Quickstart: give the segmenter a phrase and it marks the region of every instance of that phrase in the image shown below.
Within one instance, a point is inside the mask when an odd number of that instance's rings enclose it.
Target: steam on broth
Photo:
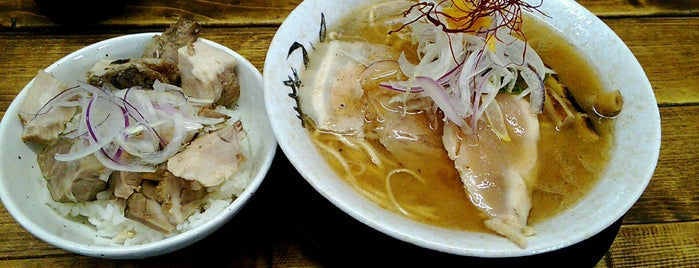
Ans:
[[[317,45],[311,54],[308,68],[302,75],[303,84],[299,90],[300,107],[313,141],[334,171],[367,198],[400,215],[435,226],[467,231],[499,233],[525,248],[525,237],[536,234],[532,225],[559,213],[577,202],[597,181],[606,165],[612,137],[611,115],[597,114],[600,96],[606,93],[592,68],[584,57],[558,33],[525,13],[521,30],[511,32],[520,39],[491,27],[504,18],[478,18],[460,33],[447,33],[448,26],[459,27],[451,19],[473,16],[474,7],[465,1],[439,2],[381,1],[358,10],[327,31],[330,40]],[[619,95],[604,97],[617,106],[610,109],[618,113],[622,103]],[[443,26],[435,26],[424,13],[444,20]],[[485,66],[486,57],[496,62]],[[517,58],[510,63],[500,62]],[[490,93],[481,89],[490,87]]]

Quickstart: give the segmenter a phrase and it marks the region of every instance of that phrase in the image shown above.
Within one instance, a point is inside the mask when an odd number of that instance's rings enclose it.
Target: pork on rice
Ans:
[[[249,178],[246,168],[246,134],[234,108],[240,94],[240,88],[235,72],[236,58],[198,40],[199,23],[181,18],[161,35],[156,35],[146,47],[141,58],[99,61],[86,75],[86,83],[70,88],[56,79],[50,73],[39,71],[19,114],[24,127],[23,140],[44,147],[37,159],[52,200],[49,205],[63,216],[86,220],[98,230],[98,243],[137,244],[162,239],[200,224],[224,209],[247,185]],[[104,127],[115,122],[121,127]]]

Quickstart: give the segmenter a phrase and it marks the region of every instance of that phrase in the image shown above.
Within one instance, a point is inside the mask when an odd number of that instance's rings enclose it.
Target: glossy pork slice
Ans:
[[[61,133],[65,130],[66,124],[74,115],[77,109],[74,107],[52,107],[48,108],[44,106],[62,92],[68,87],[55,79],[50,73],[40,70],[31,86],[27,90],[27,95],[20,108],[19,117],[24,126],[24,130],[22,134],[22,140],[46,145],[56,140]]]
[[[67,139],[61,138],[45,148],[46,149],[37,155],[37,161],[43,176],[47,181],[47,187],[54,201],[67,203],[88,201],[95,200],[97,194],[107,188],[107,182],[112,171],[101,164],[93,154],[73,161],[58,161],[53,157],[59,153],[67,153],[77,151],[84,144],[81,138],[71,139]]]
[[[402,115],[398,112],[390,112],[385,124],[376,131],[381,143],[390,152],[406,166],[418,166],[426,159],[438,159],[444,157],[444,149],[440,143],[440,138],[437,130],[431,128],[431,123],[429,118],[423,114],[418,114]],[[419,154],[422,157],[414,157]]]
[[[441,137],[442,131],[438,122],[439,119],[432,118],[428,113],[421,110],[416,110],[404,111],[402,107],[391,105],[390,99],[398,94],[403,94],[380,89],[375,91],[368,92],[366,96],[373,100],[382,102],[376,105],[384,108],[372,112],[377,114],[375,119],[370,119],[380,122],[379,127],[374,129],[382,145],[405,166],[413,167],[421,166],[425,159],[432,159],[436,160],[446,157],[442,143]],[[426,110],[428,105],[426,99],[421,99],[412,102],[412,106],[424,108]]]
[[[199,99],[206,100],[231,108],[240,95],[240,89],[238,80],[235,71],[238,61],[235,57],[198,39],[196,42],[178,49],[178,68],[181,74],[181,86],[186,95]]]
[[[241,121],[237,121],[233,124],[209,133],[201,134],[188,146],[182,151],[169,159],[167,163],[167,170],[176,176],[192,181],[196,181],[206,187],[214,186],[220,184],[237,172],[245,158],[240,144],[247,134],[244,130]]]
[[[363,42],[333,41],[321,43],[317,46],[306,73],[314,74],[304,77],[303,83],[299,90],[300,107],[303,113],[314,121],[317,129],[338,134],[361,134],[363,129],[365,105],[362,98],[364,94],[361,85],[361,74],[372,63],[393,58],[391,47]]]
[[[531,207],[530,194],[530,186],[534,181],[535,166],[537,159],[537,145],[539,137],[539,125],[537,116],[529,111],[529,105],[527,101],[505,94],[500,94],[496,99],[501,108],[508,133],[511,138],[509,142],[501,141],[483,120],[478,123],[476,135],[468,135],[464,133],[454,124],[446,124],[444,128],[443,143],[448,153],[460,175],[463,184],[473,204],[488,217],[485,222],[486,227],[510,239],[521,247],[526,247],[525,236],[533,234],[533,230],[527,226],[527,219]]]

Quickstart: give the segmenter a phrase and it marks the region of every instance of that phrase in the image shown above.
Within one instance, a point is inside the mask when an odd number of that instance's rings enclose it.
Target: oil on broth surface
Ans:
[[[311,135],[330,166],[343,178],[367,198],[389,210],[424,223],[453,229],[483,232],[492,232],[483,225],[484,215],[471,203],[457,172],[443,147],[436,150],[421,145],[437,141],[441,144],[442,120],[431,121],[424,113],[407,114],[403,120],[414,120],[433,130],[431,135],[424,136],[422,141],[399,141],[414,143],[414,147],[426,149],[415,154],[405,153],[397,156],[388,151],[376,135],[372,135],[376,129],[383,127],[381,121],[368,117],[364,128],[367,133],[366,142],[380,155],[381,167],[372,163],[372,155],[356,143],[343,141],[333,134],[324,133],[315,129],[312,122],[308,124]],[[573,128],[558,130],[546,115],[539,115],[540,131],[536,185],[530,185],[532,192],[532,207],[529,218],[529,225],[534,224],[560,212],[573,204],[593,186],[605,167],[611,139],[611,132],[609,120],[600,119],[590,112],[594,124],[601,134],[601,139],[589,140],[582,136]],[[603,89],[593,70],[582,56],[556,32],[530,17],[525,17],[525,32],[528,41],[548,66],[558,73],[560,79],[577,98],[585,98]],[[358,41],[383,44],[393,47],[398,54],[401,50],[412,63],[417,61],[416,50],[409,40],[403,39],[397,34],[389,35],[385,34],[399,26],[385,27],[368,25],[363,17],[357,17],[362,11],[357,12],[338,27],[328,29],[329,36],[335,39],[347,41]],[[379,80],[362,85],[366,96],[376,96],[387,90],[378,88]],[[381,113],[372,108],[377,106],[367,105],[369,113]],[[588,106],[581,104],[583,111],[590,111]],[[302,73],[302,80],[313,74]],[[394,172],[408,168],[409,172]],[[315,63],[312,53],[310,65]],[[410,171],[418,176],[410,175]]]

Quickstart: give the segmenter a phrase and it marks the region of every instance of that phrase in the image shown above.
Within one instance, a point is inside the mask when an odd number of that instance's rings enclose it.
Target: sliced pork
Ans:
[[[198,210],[207,192],[197,185],[195,181],[190,181],[177,177],[166,171],[162,179],[155,188],[155,200],[159,202],[170,223],[177,225],[185,221],[191,215]]]
[[[499,94],[496,99],[503,113],[507,130],[511,140],[507,142],[500,139],[483,120],[478,122],[476,135],[466,135],[454,124],[445,124],[443,139],[443,143],[459,174],[472,203],[487,216],[485,224],[488,228],[510,239],[521,247],[525,247],[527,243],[524,237],[534,232],[526,225],[531,206],[530,193],[530,187],[534,182],[535,164],[537,160],[537,144],[539,137],[539,123],[536,115],[529,112],[529,105],[527,101],[505,94]]]
[[[135,172],[119,171],[113,173],[110,177],[108,184],[113,191],[115,197],[122,198],[126,199],[135,192],[140,191],[142,182],[141,173]]]
[[[168,28],[160,35],[154,36],[152,41],[144,48],[143,55],[144,58],[154,58],[163,59],[176,66],[178,61],[177,49],[195,42],[198,38],[201,27],[199,23],[185,18],[180,18],[177,22],[170,24]]]
[[[160,35],[156,35],[145,47],[141,58],[136,59],[102,60],[97,62],[88,73],[88,83],[98,86],[108,83],[119,89],[128,88],[134,86],[140,86],[148,88],[152,88],[155,81],[175,85],[180,85],[180,74],[178,68],[178,49],[184,46],[190,45],[196,41],[201,27],[197,22],[183,18],[180,18],[177,22],[173,23]]]
[[[177,70],[177,66],[162,59],[147,58],[135,59],[113,60],[103,59],[94,64],[90,71],[87,74],[87,82],[96,86],[101,87],[105,82],[118,89],[129,88],[135,86],[139,86],[147,88],[152,88],[156,80],[168,84],[180,84],[180,75]]]
[[[163,233],[170,233],[177,227],[169,221],[160,204],[154,199],[149,198],[145,195],[141,193],[134,193],[126,200],[126,207],[124,213],[125,217],[142,223],[145,225],[150,227]]]
[[[405,112],[399,106],[394,109],[383,109],[380,111],[376,111],[378,119],[382,123],[375,130],[381,144],[404,165],[410,167],[421,166],[425,159],[432,159],[439,161],[438,159],[446,158],[441,138],[442,133],[436,120],[434,120],[423,111],[417,111]],[[389,91],[379,90],[384,94],[369,93],[368,96],[383,103],[381,107],[387,107],[390,96],[396,95]]]
[[[149,173],[119,172],[110,177],[110,185],[113,189],[114,195],[122,200],[126,200],[125,209],[125,217],[140,222],[164,233],[168,233],[194,213],[200,210],[203,200],[207,193],[203,187],[196,182],[177,177],[162,167],[155,172]]]
[[[97,193],[107,189],[107,181],[112,171],[103,166],[94,155],[89,155],[74,161],[58,161],[54,158],[57,153],[68,153],[74,151],[80,147],[80,138],[76,139],[61,139],[49,146],[43,151],[37,155],[37,160],[43,176],[48,182],[47,185],[53,200],[59,202],[79,202],[95,200]]]
[[[39,71],[19,112],[19,117],[24,127],[23,139],[45,148],[36,158],[53,200],[57,202],[80,202],[96,200],[97,195],[107,197],[123,210],[124,216],[166,234],[172,232],[196,212],[204,212],[208,193],[229,195],[224,198],[235,198],[235,194],[208,187],[217,186],[237,173],[245,159],[241,145],[246,135],[241,120],[229,125],[231,117],[222,106],[233,108],[240,95],[240,86],[235,71],[238,62],[236,58],[221,50],[198,40],[199,23],[185,19],[181,19],[146,45],[142,58],[116,59],[104,59],[97,62],[87,74],[87,84],[74,81],[78,86],[68,88],[48,73]],[[123,242],[126,238],[125,231],[116,236]],[[81,211],[81,216],[94,217]]]
[[[230,108],[240,95],[240,89],[235,72],[235,68],[238,63],[237,59],[231,55],[200,40],[189,45],[178,48],[178,67],[181,74],[181,86],[186,95],[199,99],[209,100],[213,103],[220,104]]]
[[[302,112],[313,120],[319,130],[342,134],[361,134],[363,129],[365,104],[362,99],[364,95],[361,85],[361,74],[371,63],[392,59],[394,51],[387,46],[362,42],[350,42],[333,40],[328,42],[321,43],[315,48],[313,60],[309,64],[308,72],[315,74],[304,81],[299,91],[300,104]]]
[[[246,135],[242,126],[242,122],[239,121],[214,132],[203,134],[194,139],[190,145],[167,161],[167,170],[174,175],[188,180],[195,181],[206,187],[218,185],[238,171],[244,158],[240,142]]]
[[[19,117],[24,126],[24,130],[22,134],[22,140],[37,143],[44,145],[48,144],[57,139],[59,135],[66,129],[66,123],[70,121],[76,112],[76,108],[72,107],[45,107],[46,103],[53,99],[62,92],[67,89],[67,86],[58,81],[50,74],[40,69],[33,83],[27,90],[27,95],[24,100],[20,109]]]

